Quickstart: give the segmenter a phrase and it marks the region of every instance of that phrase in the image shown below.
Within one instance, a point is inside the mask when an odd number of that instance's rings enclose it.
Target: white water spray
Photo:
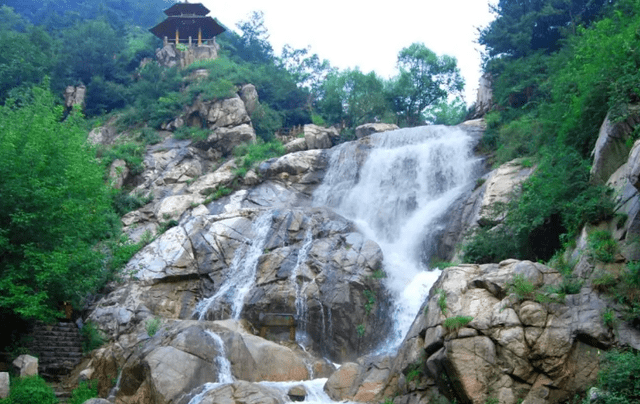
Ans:
[[[395,306],[395,332],[387,348],[393,350],[402,342],[430,288],[439,276],[440,271],[429,271],[422,256],[422,243],[426,235],[433,230],[438,219],[446,213],[452,203],[466,190],[473,186],[478,160],[472,157],[473,138],[457,127],[430,126],[399,130],[372,135],[371,142],[373,147],[361,169],[353,157],[357,146],[354,142],[342,145],[332,153],[329,169],[322,184],[314,194],[314,204],[318,206],[328,206],[356,223],[365,236],[377,242],[382,249],[385,257],[384,267],[387,274],[386,285],[393,297]]]
[[[296,340],[301,346],[305,347],[309,345],[309,337],[307,333],[307,325],[309,318],[307,299],[304,292],[309,282],[298,278],[301,274],[301,268],[305,263],[307,259],[313,243],[311,228],[310,227],[305,236],[302,247],[299,251],[295,268],[291,271],[290,280],[291,284],[295,287],[296,295],[295,303],[297,324],[296,331]]]
[[[201,300],[197,305],[192,316],[199,320],[203,320],[211,309],[215,309],[222,303],[228,303],[231,307],[231,318],[238,320],[243,309],[245,299],[247,295],[254,286],[258,262],[263,250],[271,227],[272,219],[272,212],[266,212],[261,215],[254,221],[252,228],[254,235],[251,240],[247,240],[245,245],[236,250],[232,263],[228,269],[226,274],[226,278],[216,293],[209,298]]]

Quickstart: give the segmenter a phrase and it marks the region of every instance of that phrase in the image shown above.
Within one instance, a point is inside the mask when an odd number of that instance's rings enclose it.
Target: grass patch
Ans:
[[[145,328],[149,337],[153,337],[159,330],[161,326],[161,319],[158,317],[154,317],[156,318],[148,319],[145,324]]]
[[[376,301],[376,297],[374,292],[370,290],[365,290],[363,293],[364,296],[366,301],[364,306],[365,308],[366,314],[369,315]]]
[[[67,402],[67,404],[82,404],[86,401],[93,398],[98,398],[97,380],[93,380],[88,382],[80,382],[77,388],[72,391],[71,398]]]
[[[444,289],[437,289],[436,292],[438,296],[438,305],[443,315],[446,315],[447,311],[446,293]]]
[[[82,348],[84,353],[87,353],[102,346],[105,342],[105,339],[101,331],[91,322],[86,322],[80,331],[82,336]]]
[[[598,230],[589,234],[588,239],[588,246],[591,256],[597,260],[606,263],[613,263],[618,250],[618,244],[612,237],[610,232],[603,230]]]
[[[238,146],[234,150],[234,155],[236,156],[237,160],[236,164],[238,168],[235,170],[235,174],[244,177],[249,170],[255,167],[259,163],[265,160],[281,156],[285,154],[286,150],[284,146],[281,142],[276,140],[268,142],[260,141],[260,140],[255,144],[246,144]]]
[[[181,140],[188,140],[186,139],[197,141],[203,141],[207,139],[211,131],[207,129],[192,127],[184,125],[174,131],[173,134],[174,138]]]
[[[448,330],[452,331],[456,331],[464,327],[468,324],[473,320],[473,316],[457,316],[451,317],[446,319],[443,323],[443,327]]]
[[[526,279],[523,275],[517,274],[509,284],[509,291],[515,295],[518,300],[523,300],[532,298],[534,294],[535,288],[534,284],[530,280]]]

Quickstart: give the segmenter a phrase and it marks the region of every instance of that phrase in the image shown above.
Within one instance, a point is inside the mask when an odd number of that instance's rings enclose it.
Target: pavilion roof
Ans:
[[[160,38],[166,37],[171,38],[175,37],[176,30],[178,31],[180,40],[186,40],[188,37],[197,38],[199,27],[202,31],[202,39],[211,39],[225,31],[225,28],[220,25],[216,20],[210,17],[198,16],[191,17],[169,17],[150,30],[153,34]]]
[[[192,15],[197,15],[206,16],[210,10],[200,3],[177,3],[172,6],[164,11],[165,14],[169,16]]]

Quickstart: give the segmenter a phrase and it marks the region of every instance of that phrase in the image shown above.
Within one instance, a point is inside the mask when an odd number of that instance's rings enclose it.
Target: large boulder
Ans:
[[[257,90],[253,84],[245,84],[240,90],[239,95],[244,103],[247,113],[251,116],[259,105],[258,96]]]
[[[24,354],[17,357],[12,363],[16,369],[16,373],[21,377],[37,375],[38,373],[38,358],[28,355]]]
[[[589,385],[595,383],[599,366],[599,350],[613,345],[616,341],[615,333],[602,321],[602,313],[611,306],[588,287],[582,288],[579,293],[561,298],[545,291],[547,287],[560,284],[563,277],[555,270],[543,265],[526,261],[507,260],[499,264],[475,265],[463,265],[446,269],[431,290],[430,294],[393,363],[387,394],[395,392],[407,398],[415,394],[423,398],[435,394],[444,394],[450,400],[471,403],[484,403],[497,398],[501,403],[552,403],[569,399]],[[518,277],[533,286],[534,292],[525,294],[514,281]],[[409,374],[418,381],[409,383]]]
[[[339,136],[337,129],[333,128],[326,128],[312,124],[308,124],[304,126],[303,131],[305,142],[308,150],[317,149],[327,149],[332,147],[334,142]]]
[[[235,380],[242,380],[245,388],[255,388],[259,385],[247,383],[265,381],[276,382],[306,380],[310,378],[309,364],[314,364],[313,368],[329,369],[330,365],[324,361],[316,359],[299,347],[289,348],[250,334],[238,323],[227,321],[218,322],[196,321],[175,321],[164,325],[154,337],[148,337],[140,327],[127,338],[128,347],[119,356],[122,370],[115,397],[118,403],[148,402],[156,404],[175,403],[189,397],[210,395],[205,391],[208,383],[231,383]],[[111,362],[104,352],[113,350],[119,344],[112,344],[94,354],[89,365],[94,369],[105,368],[103,361]],[[327,376],[326,370],[316,376]]]
[[[83,84],[78,86],[67,86],[64,93],[65,105],[67,108],[71,108],[75,106],[79,106],[79,107],[83,108],[85,104],[86,88]]]
[[[368,123],[358,126],[355,130],[355,134],[357,139],[371,135],[371,134],[400,129],[396,124],[378,123]]]
[[[254,128],[247,124],[241,124],[233,127],[218,127],[210,134],[205,143],[208,146],[218,150],[225,156],[230,154],[238,145],[245,143],[255,143],[256,139]]]
[[[0,372],[0,399],[4,399],[8,397],[10,393],[10,382],[9,373],[7,372]]]

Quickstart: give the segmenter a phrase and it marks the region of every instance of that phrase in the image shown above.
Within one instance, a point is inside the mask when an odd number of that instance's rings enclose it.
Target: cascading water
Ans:
[[[301,267],[306,261],[313,242],[312,233],[310,229],[306,233],[303,245],[298,254],[296,265],[290,276],[290,281],[294,287],[296,292],[295,306],[296,310],[296,316],[298,324],[296,332],[296,340],[301,346],[305,347],[309,345],[309,338],[307,332],[307,325],[309,318],[308,307],[306,297],[303,293],[308,283],[302,279],[298,279],[301,271]]]
[[[402,342],[430,288],[440,274],[440,271],[429,271],[424,255],[422,241],[428,236],[441,216],[446,213],[454,201],[473,186],[480,160],[472,156],[473,138],[462,129],[449,127],[430,126],[388,132],[371,136],[370,141],[372,147],[363,165],[355,159],[357,147],[362,147],[354,142],[343,144],[332,151],[330,165],[322,185],[314,192],[314,205],[329,207],[356,223],[365,236],[377,242],[383,250],[386,285],[394,300],[395,308],[395,331],[383,350],[392,351]],[[221,303],[232,306],[233,318],[239,318],[245,298],[255,282],[256,267],[268,236],[272,215],[266,212],[253,223],[254,238],[236,252],[233,262],[221,287],[213,296],[200,302],[193,315],[201,320]],[[297,264],[289,278],[296,290],[296,316],[302,320],[297,334],[303,335],[307,304],[304,291],[308,284],[300,279],[302,265],[306,261],[313,242],[311,234],[307,233],[298,254]],[[322,404],[333,403],[323,390],[326,378],[300,382],[259,382],[281,393],[283,401],[288,401],[286,391],[295,385],[303,385],[308,393],[305,402]],[[233,381],[232,373],[219,370],[219,382],[205,385],[202,392],[192,398],[189,404],[199,404],[208,392]],[[322,341],[331,331],[331,312],[319,301],[322,320]],[[220,337],[212,333],[213,338],[222,357],[225,351]],[[227,369],[224,363],[217,359],[219,369]]]
[[[254,235],[253,240],[246,240],[246,244],[236,251],[232,263],[227,271],[225,280],[215,294],[208,298],[200,301],[195,308],[193,316],[199,320],[203,320],[211,310],[218,310],[220,305],[226,303],[231,307],[231,318],[239,320],[244,304],[245,298],[254,285],[259,258],[262,254],[271,226],[273,214],[269,212],[265,212],[254,221],[252,228]]]
[[[475,179],[479,160],[472,156],[473,138],[462,129],[442,126],[425,126],[372,135],[370,140],[372,148],[362,167],[354,159],[358,145],[354,142],[344,144],[333,151],[328,171],[322,184],[314,194],[314,205],[327,206],[356,223],[365,236],[377,242],[384,252],[384,269],[387,274],[386,285],[393,297],[395,306],[395,331],[386,348],[393,349],[400,344],[414,319],[431,286],[437,279],[440,271],[429,271],[423,255],[422,241],[439,218],[446,213],[452,203],[465,191],[471,188]]]
[[[188,404],[200,404],[202,400],[208,392],[217,388],[225,384],[234,383],[234,378],[231,371],[231,365],[225,354],[224,343],[218,334],[208,330],[204,332],[213,339],[214,345],[218,351],[218,355],[215,360],[218,370],[218,381],[215,383],[208,383],[203,386],[203,391],[193,397]]]

